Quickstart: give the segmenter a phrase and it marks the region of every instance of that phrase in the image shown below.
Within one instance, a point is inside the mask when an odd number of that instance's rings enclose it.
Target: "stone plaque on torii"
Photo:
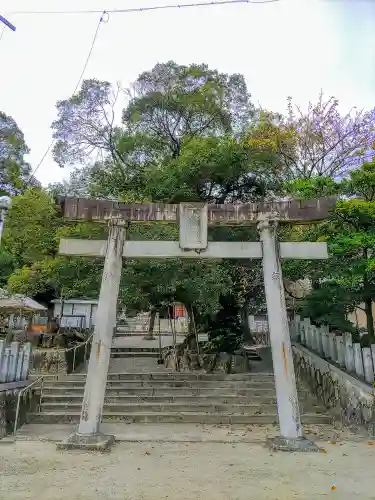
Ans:
[[[313,200],[294,200],[272,203],[252,203],[240,205],[209,205],[201,203],[182,203],[178,205],[118,203],[106,200],[92,200],[73,198],[60,198],[59,202],[64,216],[71,220],[91,220],[109,223],[108,240],[61,239],[59,254],[73,256],[104,257],[104,266],[94,334],[78,431],[58,446],[63,448],[78,447],[104,449],[114,441],[114,436],[104,436],[100,431],[113,332],[116,321],[116,312],[123,258],[148,259],[162,258],[225,259],[258,259],[262,260],[277,400],[280,434],[274,443],[274,448],[294,450],[314,449],[314,445],[303,437],[295,378],[280,259],[324,259],[328,257],[326,243],[298,242],[277,242],[277,224],[296,223],[310,223],[324,220],[335,205],[336,197]],[[179,241],[126,241],[126,228],[130,223],[161,221],[179,224],[180,232]],[[210,242],[207,237],[207,226],[213,224],[237,225],[256,224],[259,232],[260,242]]]

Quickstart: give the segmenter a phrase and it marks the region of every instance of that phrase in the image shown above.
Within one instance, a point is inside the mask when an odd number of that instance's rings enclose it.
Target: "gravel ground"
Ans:
[[[352,500],[355,494],[363,500],[375,499],[375,490],[373,477],[375,446],[367,439],[349,437],[343,441],[332,442],[320,441],[326,452],[301,454],[273,453],[257,443],[117,443],[110,453],[104,454],[83,453],[79,451],[65,452],[57,451],[54,442],[20,441],[15,444],[0,444],[0,499],[9,500],[27,499],[50,500],[64,499],[74,500],[115,499],[128,500],[230,500],[283,500],[333,498],[344,500]]]

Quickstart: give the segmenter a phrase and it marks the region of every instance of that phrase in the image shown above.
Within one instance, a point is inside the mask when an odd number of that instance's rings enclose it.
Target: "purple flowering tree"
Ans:
[[[303,112],[300,108],[292,103],[292,99],[288,97],[288,113],[281,126],[287,133],[290,140],[286,142],[281,140],[278,151],[285,167],[285,173],[290,179],[301,178],[310,178],[316,176],[325,176],[335,178],[345,177],[349,171],[362,165],[364,161],[371,160],[374,153],[372,149],[375,139],[375,110],[367,111],[352,109],[346,114],[341,114],[339,110],[339,101],[333,97],[326,100],[321,92],[316,105],[310,102],[307,111]]]

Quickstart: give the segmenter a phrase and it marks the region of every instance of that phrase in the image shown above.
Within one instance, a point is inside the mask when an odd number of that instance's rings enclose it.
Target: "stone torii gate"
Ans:
[[[140,205],[74,198],[60,198],[59,201],[64,217],[73,220],[109,221],[109,233],[107,241],[76,239],[61,239],[59,253],[63,255],[97,257],[104,257],[104,267],[97,311],[97,316],[88,369],[78,431],[60,444],[60,448],[80,448],[105,449],[113,443],[114,436],[103,435],[100,430],[114,326],[116,322],[116,312],[123,258],[140,258],[247,259],[262,259],[271,346],[277,399],[280,435],[271,445],[275,448],[293,451],[300,450],[313,450],[318,448],[303,437],[295,378],[280,259],[326,259],[328,255],[326,243],[296,242],[277,242],[277,224],[310,223],[325,219],[335,204],[335,197],[307,201],[295,200],[271,203],[252,203],[240,205],[208,205],[200,203],[182,203],[178,205],[151,204]],[[179,222],[180,232],[179,241],[127,241],[126,229],[130,224],[150,221]],[[207,226],[213,224],[237,225],[256,224],[261,242],[212,242],[207,239]]]

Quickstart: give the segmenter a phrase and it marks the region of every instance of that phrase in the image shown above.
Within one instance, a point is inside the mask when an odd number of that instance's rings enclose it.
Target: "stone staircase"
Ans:
[[[111,358],[146,358],[150,359],[153,358],[157,359],[159,356],[159,349],[156,347],[149,347],[117,346],[111,346]]]
[[[141,317],[136,317],[132,318],[127,318],[122,324],[118,323],[116,326],[116,337],[126,337],[136,335],[142,335],[142,336],[146,334],[148,330],[148,319]]]
[[[144,313],[133,317],[125,318],[119,321],[116,326],[116,337],[131,337],[144,336],[148,334],[148,328],[150,319],[148,313]],[[187,328],[186,321],[181,318],[173,322],[177,335],[181,335],[185,336],[187,332]],[[163,317],[160,321],[160,331],[163,336],[172,336],[170,321]],[[158,336],[158,324],[155,323],[153,335]]]
[[[244,424],[277,424],[277,411],[273,375],[266,373],[253,373],[240,375],[212,374],[184,372],[175,373],[164,371],[157,373],[109,373],[102,422],[146,423]],[[40,412],[29,415],[32,423],[67,423],[79,421],[85,381],[85,374],[75,374],[56,381],[46,379],[44,385]],[[299,395],[303,424],[323,424],[331,422],[331,417],[327,415],[323,407],[314,404],[305,391],[301,390]]]

